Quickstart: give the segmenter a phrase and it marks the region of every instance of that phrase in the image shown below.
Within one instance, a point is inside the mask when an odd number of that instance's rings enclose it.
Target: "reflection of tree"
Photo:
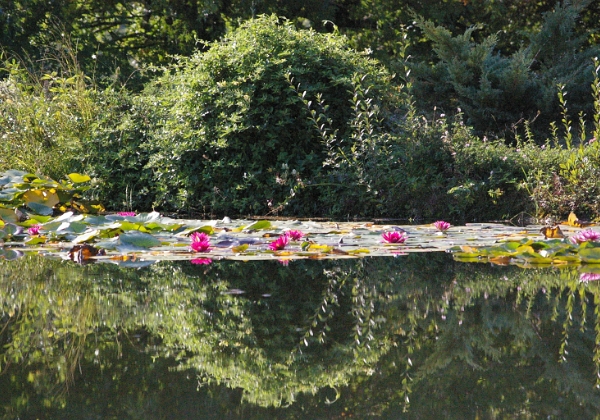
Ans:
[[[281,417],[326,413],[333,419],[345,410],[359,418],[372,416],[416,418],[494,416],[549,416],[590,418],[600,407],[600,399],[594,388],[598,351],[596,336],[599,286],[579,283],[577,271],[525,270],[453,263],[443,253],[394,258],[328,261],[295,261],[287,268],[276,263],[220,261],[207,266],[164,262],[137,271],[103,264],[84,266],[32,257],[0,264],[0,300],[1,389],[0,406],[22,408],[34,404],[69,407],[91,405],[101,411],[102,400],[91,402],[90,395],[116,399],[143,414],[176,391],[166,391],[184,374],[193,389],[199,383],[204,405],[212,394],[217,413],[234,413],[246,406],[246,417],[267,418],[257,406],[292,405],[276,416]],[[336,394],[344,401],[324,406],[323,401],[335,400]],[[124,398],[106,391],[110,386]],[[239,404],[240,398],[257,408]]]

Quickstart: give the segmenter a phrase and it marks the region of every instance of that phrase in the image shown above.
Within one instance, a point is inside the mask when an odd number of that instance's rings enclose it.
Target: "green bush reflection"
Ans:
[[[0,405],[6,418],[99,413],[108,418],[175,418],[189,412],[204,413],[204,418],[242,417],[247,418],[336,418],[350,414],[358,418],[405,418],[540,417],[546,416],[593,418],[600,409],[600,397],[596,388],[600,359],[600,289],[595,282],[581,282],[576,269],[531,269],[455,263],[447,254],[415,254],[393,258],[290,262],[289,267],[278,263],[217,261],[207,266],[168,261],[136,269],[103,263],[82,266],[32,255],[15,261],[0,261]]]

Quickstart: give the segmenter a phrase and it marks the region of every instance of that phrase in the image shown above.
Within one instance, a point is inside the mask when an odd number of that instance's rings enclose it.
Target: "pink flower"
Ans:
[[[210,252],[210,239],[208,235],[202,232],[193,232],[190,236],[192,240],[191,249],[196,252]]]
[[[433,225],[437,230],[441,232],[445,232],[447,230],[451,227],[451,224],[445,221],[440,220],[433,223]]]
[[[575,235],[571,237],[570,236],[570,241],[574,244],[581,244],[582,242],[591,241],[598,241],[600,238],[600,233],[596,231],[589,229],[585,230],[583,230],[579,232]]]
[[[581,273],[580,277],[580,281],[591,281],[600,280],[600,273]]]
[[[212,260],[209,258],[196,258],[189,261],[193,264],[202,265],[208,265],[212,263]]]
[[[40,230],[42,227],[42,226],[38,224],[33,224],[28,230],[29,235],[38,235],[40,234]]]
[[[291,230],[287,232],[284,234],[288,236],[290,240],[295,241],[297,241],[306,235],[304,233],[298,230]]]
[[[130,216],[136,216],[136,213],[134,212],[130,212],[124,211],[122,212],[121,212],[116,213],[120,216],[125,216],[123,217]]]
[[[282,250],[288,245],[289,241],[289,235],[285,234],[279,237],[274,241],[269,244],[269,249],[274,251],[281,250]]]
[[[397,231],[394,231],[390,232],[384,232],[382,235],[383,241],[387,243],[404,243],[407,238],[406,234],[405,232]]]

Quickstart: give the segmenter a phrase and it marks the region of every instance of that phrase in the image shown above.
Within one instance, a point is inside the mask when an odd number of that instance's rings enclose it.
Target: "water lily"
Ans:
[[[136,216],[136,213],[134,212],[123,211],[116,213],[120,216],[126,217],[129,216]]]
[[[196,258],[189,261],[193,264],[202,265],[208,265],[212,263],[212,260],[209,258]]]
[[[443,232],[447,231],[451,226],[451,224],[445,221],[440,220],[435,222],[434,221],[433,225],[438,231]]]
[[[401,231],[393,231],[391,232],[385,232],[382,234],[382,238],[384,242],[389,243],[404,243],[407,238],[407,236],[405,232]]]
[[[600,232],[595,231],[590,229],[586,229],[579,232],[570,238],[570,241],[574,244],[580,244],[587,241],[596,241],[600,240]]]
[[[195,232],[190,235],[192,240],[191,249],[196,252],[210,252],[210,237],[206,234],[202,232]]]
[[[289,239],[293,241],[297,241],[306,235],[304,233],[298,230],[289,230],[291,231],[287,231],[286,234],[289,238]]]
[[[580,281],[585,281],[585,282],[589,281],[593,281],[600,280],[600,273],[581,273],[580,277]]]
[[[279,237],[274,241],[269,244],[269,249],[275,251],[279,250],[283,250],[288,244],[290,239],[288,235],[284,234]]]
[[[40,230],[42,227],[42,226],[38,224],[35,224],[28,228],[28,231],[29,235],[38,235],[40,234]]]

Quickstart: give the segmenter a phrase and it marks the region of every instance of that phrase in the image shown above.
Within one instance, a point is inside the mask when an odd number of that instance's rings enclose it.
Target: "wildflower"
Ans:
[[[29,235],[38,235],[40,234],[40,230],[42,227],[42,226],[38,224],[33,224],[28,230]]]
[[[404,243],[407,238],[405,232],[399,231],[394,231],[392,232],[384,232],[382,235],[383,241],[387,243]]]
[[[212,260],[209,258],[195,258],[197,259],[193,259],[190,261],[192,264],[203,265],[208,265],[212,263]]]
[[[191,249],[196,252],[210,252],[210,239],[208,235],[202,232],[195,232],[190,235],[192,240]]]
[[[599,232],[589,229],[585,230],[583,230],[579,232],[575,235],[570,238],[570,241],[574,244],[581,244],[582,242],[591,241],[596,241],[600,240],[600,232]]]
[[[304,235],[305,237],[304,233],[298,230],[291,230],[285,233],[289,238],[289,239],[293,241],[297,241],[301,239]]]
[[[284,249],[285,247],[289,242],[289,235],[285,234],[279,237],[274,241],[269,244],[269,249],[275,251]]]
[[[129,216],[136,216],[136,213],[134,212],[122,211],[124,212],[118,212],[117,214],[120,216],[126,217]]]
[[[447,231],[451,226],[451,224],[445,221],[440,220],[435,222],[434,221],[433,225],[438,231],[443,232]]]

